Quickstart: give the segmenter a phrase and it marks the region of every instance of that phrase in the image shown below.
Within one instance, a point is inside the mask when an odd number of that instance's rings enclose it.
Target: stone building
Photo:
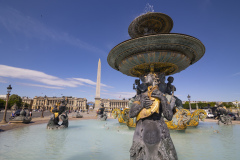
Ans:
[[[105,105],[103,106],[111,110],[114,109],[119,108],[117,109],[125,108],[129,108],[128,104],[129,102],[129,100],[124,100],[126,99],[121,100],[111,99],[101,99],[101,103],[102,103]]]
[[[47,110],[51,109],[52,106],[58,104],[56,103],[60,103],[63,98],[64,97],[46,97],[48,96],[42,97],[36,97],[38,96],[34,97],[33,102],[32,109],[39,109],[44,106]],[[68,97],[67,97],[67,108],[71,110],[76,110],[83,109],[85,110],[87,106],[87,99],[85,98]]]
[[[32,108],[33,103],[33,99],[28,97],[22,97],[22,99],[23,105],[25,103],[29,104],[30,108]]]

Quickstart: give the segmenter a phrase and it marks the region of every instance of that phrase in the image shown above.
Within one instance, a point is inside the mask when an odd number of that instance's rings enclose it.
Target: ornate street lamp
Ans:
[[[239,112],[238,101],[236,99],[236,102],[237,114],[239,118]]]
[[[190,101],[191,95],[190,97],[189,93],[187,97],[189,101],[189,109],[191,113],[191,105]]]
[[[7,88],[7,93],[8,91],[7,96],[5,108],[5,111],[3,117],[3,119],[0,123],[2,124],[6,124],[7,122],[6,121],[7,107],[10,94],[10,93],[12,89],[11,85],[10,84]]]
[[[44,103],[41,103],[41,107],[42,111],[41,118],[44,118],[45,105],[45,100],[44,98]]]

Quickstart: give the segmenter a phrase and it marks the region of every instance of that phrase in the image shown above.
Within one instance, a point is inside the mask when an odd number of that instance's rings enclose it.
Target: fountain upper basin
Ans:
[[[165,34],[150,35],[127,40],[119,44],[112,49],[109,54],[107,59],[110,66],[115,69],[129,76],[138,77],[142,74],[149,72],[150,68],[149,66],[152,64],[154,65],[154,70],[157,72],[163,72],[167,75],[171,75],[179,72],[185,69],[190,65],[196,62],[201,59],[205,52],[205,48],[201,41],[194,37],[187,35],[183,34],[171,33]]]

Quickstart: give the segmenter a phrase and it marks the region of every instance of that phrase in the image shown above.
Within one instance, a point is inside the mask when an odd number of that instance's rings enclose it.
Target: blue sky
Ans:
[[[119,99],[132,97],[135,92],[131,89],[135,78],[127,76],[111,68],[107,62],[107,57],[110,50],[118,44],[130,38],[128,34],[128,27],[132,20],[144,12],[145,8],[148,3],[153,6],[154,12],[161,12],[168,15],[173,19],[174,25],[171,33],[181,33],[193,36],[202,41],[206,48],[205,55],[198,62],[179,73],[172,76],[175,78],[174,84],[178,90],[174,93],[182,100],[187,100],[187,95],[191,94],[191,100],[214,101],[231,101],[240,100],[240,68],[239,63],[240,57],[239,50],[240,42],[239,38],[240,34],[240,18],[239,1],[213,0],[123,0],[119,1],[107,0],[89,0],[85,1],[73,0],[69,1],[65,0],[20,0],[0,0],[0,95],[6,94],[6,88],[10,83],[13,87],[12,94],[31,97],[38,96],[70,96],[86,98],[90,101],[94,101],[97,75],[97,64],[100,57],[102,63],[101,88],[101,98]]]

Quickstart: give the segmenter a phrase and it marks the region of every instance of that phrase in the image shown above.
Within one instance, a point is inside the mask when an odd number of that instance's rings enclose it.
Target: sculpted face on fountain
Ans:
[[[147,73],[149,74],[145,74],[141,76],[140,77],[141,80],[145,85],[150,86],[152,83],[153,85],[154,78],[155,76],[151,73]]]

